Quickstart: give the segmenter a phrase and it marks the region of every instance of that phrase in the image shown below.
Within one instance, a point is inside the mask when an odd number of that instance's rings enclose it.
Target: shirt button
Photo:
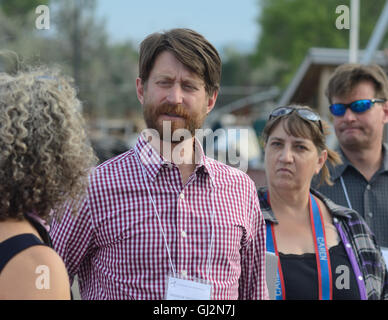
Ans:
[[[185,197],[183,193],[181,193],[180,196],[181,199],[183,200]]]
[[[369,212],[368,215],[371,219],[373,217],[373,213],[371,212]]]
[[[336,223],[338,223],[338,219],[337,218],[333,218],[333,222]]]
[[[370,188],[372,187],[368,184],[366,188],[368,190],[372,189]]]
[[[187,275],[187,271],[186,270],[182,270],[181,273],[182,276],[186,277]]]
[[[187,233],[184,231],[182,231],[181,234],[182,237],[185,238],[187,237]]]
[[[352,246],[348,243],[346,243],[346,247],[349,248]]]
[[[363,278],[360,274],[360,276],[358,276],[358,278],[361,282],[363,279]]]

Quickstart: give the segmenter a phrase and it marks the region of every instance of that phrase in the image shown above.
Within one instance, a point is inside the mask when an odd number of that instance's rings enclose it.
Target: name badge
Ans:
[[[167,287],[166,300],[210,300],[211,296],[211,291],[212,285],[208,283],[204,283],[203,281],[199,280],[193,280],[183,279],[178,277],[168,276]]]

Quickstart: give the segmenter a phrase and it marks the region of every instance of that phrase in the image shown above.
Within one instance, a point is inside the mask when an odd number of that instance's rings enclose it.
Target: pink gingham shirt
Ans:
[[[177,274],[192,278],[206,280],[212,283],[211,299],[268,299],[268,293],[265,278],[265,225],[253,181],[244,173],[205,156],[199,142],[194,143],[200,152],[200,162],[184,187],[177,166],[168,162],[140,135],[135,148],[102,164],[91,174],[88,194],[75,218],[67,211],[60,223],[54,220],[50,232],[55,249],[63,259],[71,278],[78,273],[81,299],[165,299],[167,276],[172,272],[164,240],[152,202],[149,196],[139,160],[141,159],[151,195],[155,202],[170,253],[171,259]],[[213,244],[209,260],[209,250],[212,233],[212,212],[214,230]],[[207,266],[210,261],[210,271],[208,275]]]

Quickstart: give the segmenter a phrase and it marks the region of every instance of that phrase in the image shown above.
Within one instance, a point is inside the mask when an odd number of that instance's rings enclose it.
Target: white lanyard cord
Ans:
[[[211,236],[208,254],[207,274],[207,280],[210,281],[210,270],[211,264],[212,250],[214,243],[214,222],[215,210],[214,205],[215,191],[213,185],[211,190],[212,194],[212,208],[211,227]]]
[[[348,195],[346,186],[345,185],[344,180],[342,176],[340,176],[340,179],[342,186],[345,196],[346,200],[347,200],[348,206],[351,210],[352,208],[352,206]]]
[[[146,178],[142,162],[141,161],[136,151],[135,153],[136,155],[138,160],[141,167],[142,174],[146,185],[147,191],[153,205],[155,213],[157,217],[159,225],[159,227],[163,236],[165,245],[167,252],[169,261],[173,274],[174,277],[176,277],[176,272],[173,264],[172,261],[169,247],[167,243],[166,236],[163,229],[157,209],[156,204],[150,192],[147,178]]]
[[[136,151],[135,153],[141,167],[142,174],[144,179],[149,197],[153,205],[155,213],[157,217],[160,229],[163,236],[165,245],[167,252],[169,261],[174,277],[176,277],[176,272],[174,266],[172,262],[169,246],[168,247],[166,236],[163,229],[155,202],[150,192],[147,178],[144,171],[143,165]],[[215,213],[214,208],[214,200],[215,194],[213,186],[212,189],[212,206],[211,229],[211,236],[208,254],[207,272],[207,280],[209,280],[210,274],[211,259],[212,255],[212,251],[214,240],[214,217]]]

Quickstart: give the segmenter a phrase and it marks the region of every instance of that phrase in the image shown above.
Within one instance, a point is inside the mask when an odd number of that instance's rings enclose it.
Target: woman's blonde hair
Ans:
[[[329,126],[325,121],[321,120],[322,130],[316,121],[312,121],[301,117],[297,112],[293,112],[280,116],[268,120],[263,130],[262,137],[264,144],[266,144],[273,130],[280,124],[282,124],[285,131],[288,135],[309,139],[313,142],[319,154],[323,151],[327,149],[328,156],[327,160],[331,165],[335,166],[342,163],[340,155],[336,152],[328,148],[326,144],[326,137],[329,133]],[[333,184],[330,178],[330,172],[326,163],[325,163],[321,170],[320,184],[325,183],[329,185]],[[314,110],[307,106],[295,105],[289,105],[290,108],[298,109],[303,108],[315,112]]]
[[[60,74],[59,70],[44,68],[40,68],[26,72],[19,72],[14,75],[0,72],[0,220],[11,218],[21,219],[25,213],[34,213],[43,218],[47,218],[51,210],[55,209],[60,216],[65,200],[72,200],[79,201],[86,191],[90,170],[95,164],[97,160],[87,137],[84,120],[81,114],[81,104],[72,85],[72,80]]]

